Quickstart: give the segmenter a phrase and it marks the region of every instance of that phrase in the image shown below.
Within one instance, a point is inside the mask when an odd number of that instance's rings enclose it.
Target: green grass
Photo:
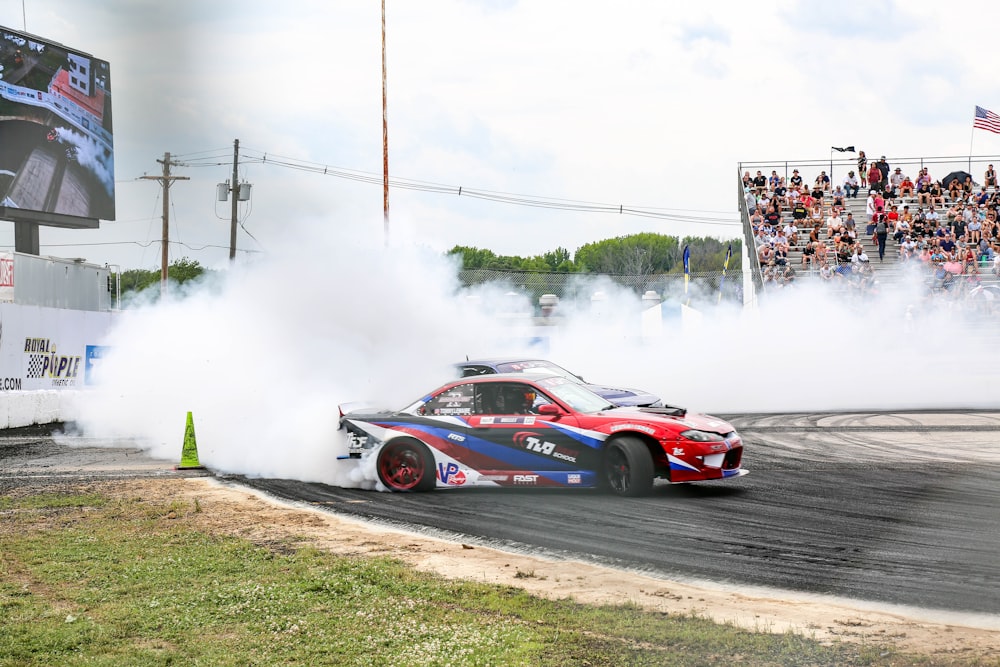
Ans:
[[[52,493],[2,500],[0,512],[0,666],[63,665],[522,665],[874,665],[946,664],[872,645],[842,644],[827,647],[800,635],[755,633],[696,617],[646,612],[634,606],[589,606],[534,597],[518,588],[449,580],[418,572],[393,559],[334,556],[290,541],[264,544],[206,533],[195,525],[201,506],[196,503],[157,504],[137,499],[122,501],[95,494]]]

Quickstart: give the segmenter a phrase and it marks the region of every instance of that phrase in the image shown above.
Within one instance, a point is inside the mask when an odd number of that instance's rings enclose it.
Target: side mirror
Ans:
[[[545,403],[538,406],[537,410],[539,415],[559,416],[563,414],[562,409],[557,405],[553,403]]]

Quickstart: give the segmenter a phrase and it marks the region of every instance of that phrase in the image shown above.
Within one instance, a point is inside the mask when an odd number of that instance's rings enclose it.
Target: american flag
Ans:
[[[974,124],[974,128],[984,129],[996,133],[1000,133],[1000,116],[989,110],[976,106],[975,111]]]

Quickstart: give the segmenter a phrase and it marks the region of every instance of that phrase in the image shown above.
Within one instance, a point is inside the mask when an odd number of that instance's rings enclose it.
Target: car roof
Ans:
[[[555,365],[554,363],[545,359],[536,358],[514,357],[489,357],[487,358],[474,359],[460,362],[456,365],[492,365],[510,363],[537,362],[541,362]]]
[[[561,375],[554,373],[524,374],[525,373],[502,373],[500,374],[494,374],[470,376],[448,383],[451,385],[455,385],[467,383],[487,383],[508,382],[529,383],[552,378],[558,378],[565,379]]]

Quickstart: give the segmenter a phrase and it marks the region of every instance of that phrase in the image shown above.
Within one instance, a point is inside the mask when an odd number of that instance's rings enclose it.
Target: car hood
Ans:
[[[599,395],[615,405],[622,406],[637,406],[660,405],[661,401],[660,397],[640,389],[618,388],[592,384],[588,384],[584,385],[593,392]]]
[[[613,421],[620,421],[625,420],[632,416],[639,422],[644,421],[667,422],[675,426],[680,426],[683,430],[692,429],[716,433],[723,435],[733,432],[735,428],[726,421],[707,414],[686,412],[682,409],[669,407],[661,408],[647,408],[622,407],[601,413]]]

